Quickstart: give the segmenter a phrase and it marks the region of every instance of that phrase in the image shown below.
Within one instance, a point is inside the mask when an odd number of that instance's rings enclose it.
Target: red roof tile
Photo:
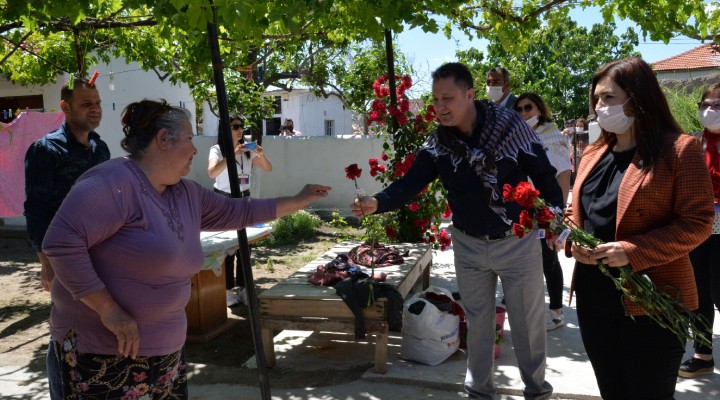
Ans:
[[[711,43],[709,44],[704,44],[674,56],[656,62],[652,64],[653,70],[658,71],[687,70],[715,68],[720,68],[720,45]]]

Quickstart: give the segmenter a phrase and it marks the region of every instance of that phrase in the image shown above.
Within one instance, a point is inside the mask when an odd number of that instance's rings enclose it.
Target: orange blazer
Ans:
[[[658,289],[671,287],[679,290],[679,298],[691,311],[698,308],[697,290],[693,271],[688,254],[710,236],[714,216],[713,193],[708,169],[705,163],[700,141],[690,136],[682,134],[677,137],[667,157],[662,155],[650,171],[642,171],[643,160],[636,152],[621,181],[617,202],[616,229],[616,239],[624,250],[634,271],[647,273]],[[591,145],[586,148],[581,160],[572,193],[571,210],[580,210],[582,187],[588,175],[609,150],[610,146]],[[625,305],[630,315],[642,315],[640,308],[626,298]],[[578,226],[584,226],[580,211],[571,213],[571,217]]]

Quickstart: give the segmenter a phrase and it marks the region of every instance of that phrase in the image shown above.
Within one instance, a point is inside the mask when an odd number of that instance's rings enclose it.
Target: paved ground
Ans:
[[[426,366],[399,359],[401,337],[391,337],[389,342],[388,369],[387,374],[377,374],[369,370],[357,381],[345,385],[312,388],[284,389],[271,389],[271,399],[276,400],[370,400],[427,399],[442,400],[466,397],[462,388],[465,372],[466,355],[460,351],[439,366]],[[313,333],[294,331],[283,331],[275,340],[278,367],[296,370],[329,368],[340,370],[373,363],[373,343],[353,341],[350,336],[327,333]],[[555,399],[600,399],[592,369],[585,354],[580,338],[574,307],[565,307],[566,325],[548,334],[547,380],[555,387]],[[41,379],[28,373],[25,366],[0,368],[0,399],[44,400],[49,398]],[[500,356],[496,361],[495,381],[498,386],[499,400],[521,399],[522,385],[513,352],[509,326],[506,322],[506,333]],[[257,387],[221,384],[211,385],[193,385],[192,376],[203,373],[203,366],[194,364],[190,376],[190,393],[193,400],[263,399]],[[715,374],[692,380],[678,379],[676,400],[693,400],[720,398],[720,372],[717,368]],[[455,278],[452,266],[452,250],[435,253],[431,284],[455,290]],[[561,257],[567,287],[572,269],[572,260]],[[715,358],[720,360],[719,337],[715,334]],[[720,332],[720,318],[716,318],[714,332]],[[254,366],[254,358],[244,364],[249,367]],[[691,347],[688,343],[688,355]]]

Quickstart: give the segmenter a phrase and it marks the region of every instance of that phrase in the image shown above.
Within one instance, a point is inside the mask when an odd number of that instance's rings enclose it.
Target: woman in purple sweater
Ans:
[[[182,351],[186,334],[185,306],[190,298],[191,278],[204,262],[199,231],[233,230],[274,219],[306,207],[314,200],[327,196],[329,186],[307,185],[296,196],[273,199],[233,198],[224,197],[181,177],[188,174],[196,149],[192,143],[193,134],[187,111],[161,102],[144,100],[127,106],[122,115],[124,138],[121,144],[130,156],[107,161],[81,176],[66,198],[47,232],[42,246],[57,271],[52,290],[51,332],[56,346],[49,351],[59,367],[65,398],[138,398],[146,395],[150,398],[187,398],[185,362]]]

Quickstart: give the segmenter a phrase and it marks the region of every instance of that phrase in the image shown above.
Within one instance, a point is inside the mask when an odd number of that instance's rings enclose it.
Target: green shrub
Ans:
[[[272,223],[272,242],[276,245],[283,245],[295,243],[305,239],[309,239],[314,237],[316,233],[316,229],[320,226],[322,222],[318,216],[306,211],[302,210],[297,212],[280,218]]]
[[[697,103],[700,102],[705,86],[693,87],[687,87],[686,84],[678,84],[671,88],[662,87],[669,104],[672,113],[684,132],[689,133],[702,130],[703,126],[698,119],[698,110]]]

